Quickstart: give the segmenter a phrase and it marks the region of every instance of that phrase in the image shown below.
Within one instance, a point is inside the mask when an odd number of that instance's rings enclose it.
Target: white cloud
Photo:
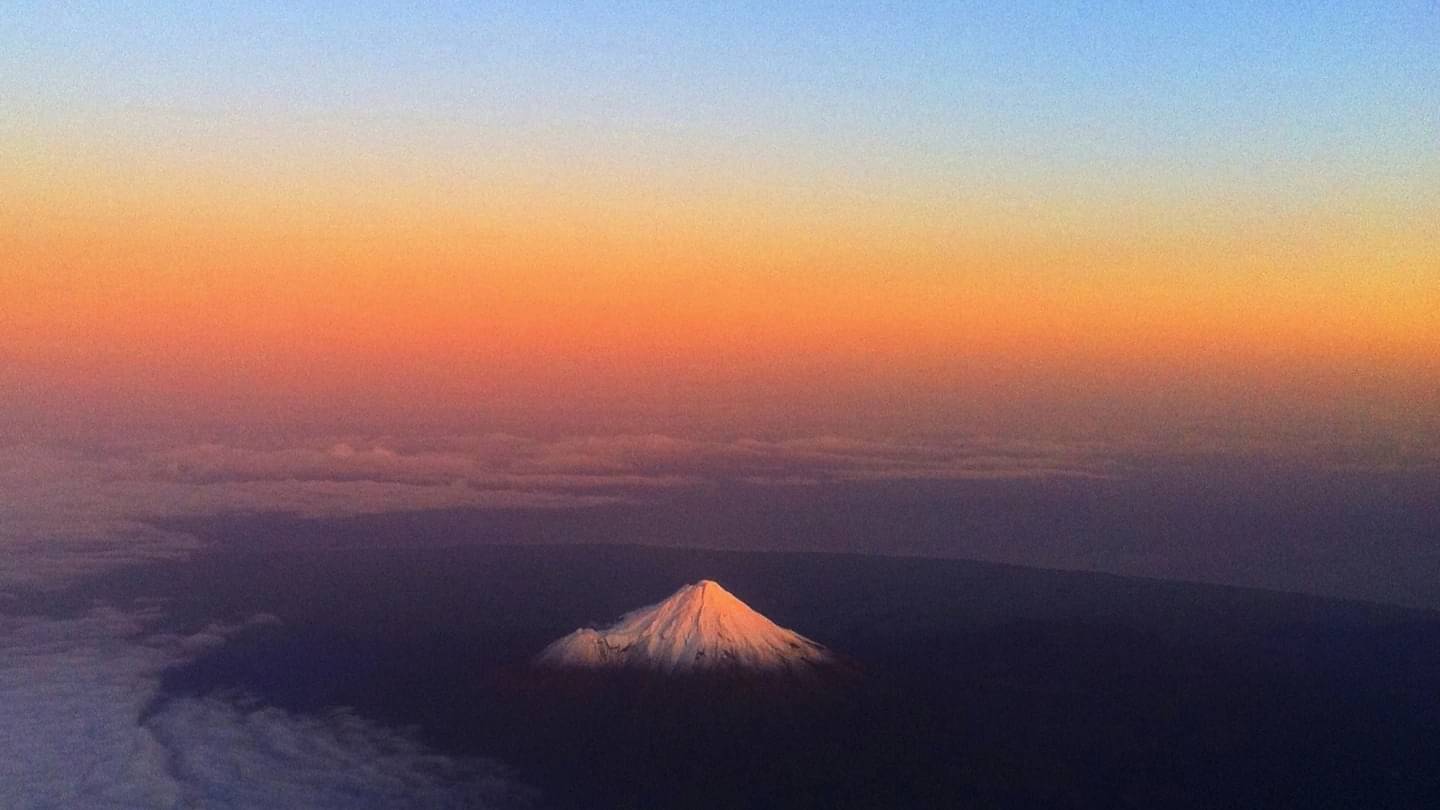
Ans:
[[[477,760],[461,760],[434,753],[408,737],[378,727],[348,711],[338,710],[319,717],[295,715],[273,708],[250,708],[212,698],[174,701],[147,723],[147,729],[170,753],[169,766],[183,805],[213,808],[464,808],[509,807],[529,804],[530,791],[515,785],[495,765]]]
[[[527,803],[531,792],[513,783],[495,762],[441,756],[404,735],[375,725],[343,710],[315,718],[213,697],[170,700],[141,720],[158,695],[160,672],[220,644],[251,626],[277,621],[262,615],[240,625],[213,624],[191,635],[156,633],[150,629],[160,616],[156,608],[127,612],[104,608],[70,619],[0,617],[0,704],[5,710],[0,740],[0,807],[157,808],[186,807],[261,808],[509,807]]]

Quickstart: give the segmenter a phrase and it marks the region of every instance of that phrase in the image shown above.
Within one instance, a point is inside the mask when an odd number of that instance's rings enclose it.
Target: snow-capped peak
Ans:
[[[548,645],[535,660],[537,666],[565,669],[637,669],[671,673],[736,671],[783,672],[803,674],[836,662],[835,656],[819,644],[773,623],[713,581],[703,580],[679,589],[665,601],[624,614],[615,624],[603,629],[582,628]]]

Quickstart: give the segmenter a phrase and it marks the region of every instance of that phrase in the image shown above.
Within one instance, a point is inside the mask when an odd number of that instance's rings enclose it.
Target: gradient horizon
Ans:
[[[0,23],[0,423],[16,433],[51,424],[354,422],[511,425],[534,431],[623,430],[933,432],[987,430],[1066,435],[1217,434],[1434,439],[1440,424],[1440,10],[1433,4],[1172,7],[943,4],[922,9],[594,4],[498,7],[458,4],[401,12],[380,4],[210,7],[17,4]]]

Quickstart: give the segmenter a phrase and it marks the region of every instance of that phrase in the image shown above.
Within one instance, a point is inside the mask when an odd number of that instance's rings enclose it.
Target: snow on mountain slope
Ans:
[[[705,580],[683,587],[663,602],[627,613],[614,625],[601,629],[582,628],[548,645],[535,660],[536,666],[559,669],[638,669],[673,674],[700,672],[748,671],[804,675],[838,662],[836,656],[821,645],[770,621],[713,581]]]

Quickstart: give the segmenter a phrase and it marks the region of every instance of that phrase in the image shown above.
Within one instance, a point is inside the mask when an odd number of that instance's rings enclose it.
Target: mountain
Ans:
[[[537,667],[561,670],[626,670],[673,674],[749,673],[806,676],[841,664],[839,658],[823,646],[788,629],[779,626],[709,579],[685,586],[660,603],[629,612],[612,625],[602,629],[582,628],[548,645],[533,661]]]

